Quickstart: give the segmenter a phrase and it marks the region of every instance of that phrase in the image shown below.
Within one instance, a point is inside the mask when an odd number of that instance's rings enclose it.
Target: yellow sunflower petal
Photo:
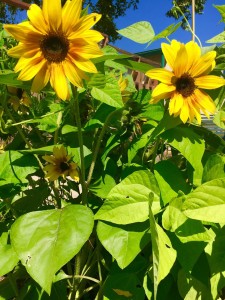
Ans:
[[[220,87],[224,85],[225,85],[225,79],[222,77],[217,76],[213,75],[204,75],[206,76],[202,76],[195,79],[195,84],[198,88],[209,89],[215,89]]]
[[[169,104],[169,113],[171,114],[175,114],[179,113],[184,103],[184,99],[181,94],[175,93],[174,93],[173,97],[170,99]]]
[[[20,80],[25,81],[30,80],[42,69],[46,62],[46,61],[38,57],[34,59],[30,59],[30,61],[28,65],[21,70],[19,75],[18,78]]]
[[[211,51],[205,54],[201,57],[199,59],[192,67],[189,71],[189,72],[192,77],[196,77],[204,75],[210,70],[211,72],[212,66],[213,64],[214,66],[215,56],[216,58],[216,53],[215,51]]]
[[[152,93],[152,98],[151,103],[156,103],[162,99],[166,99],[170,98],[175,90],[175,86],[171,85],[168,85],[161,83],[160,84],[156,86]]]
[[[85,76],[83,72],[84,71],[78,71],[78,70],[69,60],[65,60],[62,65],[65,73],[68,79],[74,86],[80,87],[84,86],[83,85],[82,77],[83,79]]]
[[[179,50],[177,53],[177,58],[174,63],[173,70],[176,77],[179,77],[183,75],[190,67],[188,64],[188,56],[187,51],[184,45],[182,43]]]
[[[36,55],[36,54],[39,50],[36,45],[32,43],[30,44],[19,43],[18,45],[8,50],[8,55],[12,56],[13,57],[19,58],[23,56],[23,57],[28,58],[29,58]]]
[[[170,45],[165,43],[162,43],[161,47],[162,49],[162,51],[169,66],[173,69],[174,67],[174,63],[177,56],[177,52],[179,51],[181,43],[180,43],[175,40],[173,40]]]
[[[38,92],[46,86],[49,80],[50,76],[49,68],[47,62],[43,65],[42,69],[38,72],[33,81],[32,84],[31,90],[34,92]]]
[[[76,61],[76,66],[80,69],[86,72],[91,73],[96,73],[98,72],[95,65],[89,60],[90,61]]]
[[[28,16],[30,21],[35,28],[39,31],[44,34],[47,34],[48,30],[48,28],[46,22],[44,18],[43,13],[40,7],[35,4],[31,4],[27,13]]]
[[[60,27],[62,23],[62,15],[61,0],[43,0],[43,14],[45,18],[45,19],[52,31],[53,31],[57,32]]]
[[[81,12],[82,6],[82,1],[80,0],[74,0],[72,1],[66,1],[65,5],[63,6],[62,13],[62,27],[64,32],[67,33],[72,32],[75,25],[79,20]]]
[[[52,63],[50,67],[50,82],[52,86],[56,92],[60,99],[64,100],[68,99],[69,92],[68,83],[66,79],[66,78],[63,67],[61,64]]]
[[[216,109],[215,103],[213,101],[210,96],[206,93],[198,89],[195,89],[194,94],[194,95],[196,98],[196,100],[201,109],[207,110],[209,112],[213,114],[215,113]]]
[[[101,16],[101,15],[96,13],[92,13],[92,14],[85,16],[80,19],[75,26],[74,25],[73,31],[70,35],[69,38],[72,39],[77,37],[87,30],[88,30],[91,28],[100,20]]]
[[[151,79],[155,79],[161,81],[163,83],[170,85],[172,84],[172,79],[174,76],[175,75],[171,72],[165,69],[159,68],[154,68],[156,69],[152,69],[148,71],[147,71],[145,75],[151,78]]]
[[[77,34],[77,37],[80,37],[86,40],[89,44],[96,43],[100,42],[104,37],[103,36],[101,33],[95,30],[91,29],[92,30],[88,30],[84,32],[80,35],[78,36]]]
[[[73,56],[75,56],[74,60],[87,60],[91,58],[94,58],[102,56],[103,54],[102,50],[97,46],[95,45],[87,45],[78,47],[78,45],[76,45],[76,39],[74,42],[75,46],[72,45],[69,51],[69,55],[70,54]]]
[[[52,164],[55,164],[55,157],[52,155],[46,155],[42,156],[43,159],[48,162]]]
[[[189,109],[188,105],[186,101],[184,101],[184,103],[181,109],[180,114],[180,118],[184,124],[185,123],[188,121],[189,117]]]
[[[10,24],[4,25],[4,29],[16,39],[21,42],[26,42],[39,41],[42,35],[42,33],[36,30],[35,29],[30,23],[31,22],[27,21],[19,24],[13,25]]]
[[[185,45],[185,46],[188,56],[188,64],[190,67],[196,63],[199,59],[201,56],[201,49],[196,42],[191,41],[189,42]]]
[[[194,119],[195,117],[197,120],[198,124],[201,124],[201,119],[200,108],[196,100],[196,97],[193,93],[192,95],[186,98],[186,101],[189,107],[189,119],[191,123]]]

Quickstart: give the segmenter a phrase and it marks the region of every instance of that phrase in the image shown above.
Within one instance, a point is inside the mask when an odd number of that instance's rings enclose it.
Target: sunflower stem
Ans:
[[[72,85],[71,85],[73,96],[73,101],[72,105],[74,112],[75,119],[78,131],[77,130],[79,144],[80,152],[80,156],[81,172],[81,176],[80,180],[82,189],[82,204],[85,205],[87,204],[87,187],[85,179],[85,169],[84,156],[83,143],[83,139],[81,123],[79,106],[77,89]]]
[[[96,162],[100,147],[102,140],[108,126],[110,121],[114,114],[118,112],[118,110],[114,110],[114,111],[110,113],[106,119],[106,120],[102,128],[99,136],[97,140],[95,148],[93,152],[92,162],[91,163],[87,179],[87,187],[89,186],[91,181],[92,177]]]

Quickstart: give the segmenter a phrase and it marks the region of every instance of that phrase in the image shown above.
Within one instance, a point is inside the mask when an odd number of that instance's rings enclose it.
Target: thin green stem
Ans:
[[[193,30],[189,23],[186,17],[180,8],[174,0],[175,6],[179,11],[184,19],[188,27],[188,28],[192,34],[197,40],[201,48],[202,48],[202,45],[200,40],[196,34],[195,35],[194,28]]]
[[[85,205],[87,204],[87,186],[85,180],[85,169],[84,156],[83,143],[83,139],[81,123],[79,106],[77,90],[73,85],[71,85],[73,96],[73,100],[72,104],[76,123],[78,131],[77,130],[79,145],[80,151],[80,155],[81,173],[80,180],[82,188],[82,204]]]
[[[106,120],[102,128],[99,136],[97,140],[95,148],[93,152],[92,162],[91,163],[87,179],[87,187],[89,186],[91,181],[94,169],[96,162],[100,147],[102,140],[108,126],[110,121],[114,114],[118,112],[118,110],[114,110],[116,111],[111,112],[106,119]]]

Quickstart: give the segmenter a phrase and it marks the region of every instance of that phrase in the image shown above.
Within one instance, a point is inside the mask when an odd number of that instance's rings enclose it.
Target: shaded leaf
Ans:
[[[148,224],[144,223],[139,223],[128,225],[120,225],[110,224],[99,221],[98,223],[97,230],[98,237],[102,244],[106,249],[116,260],[120,268],[123,269],[129,265],[150,240],[150,235],[148,232],[149,228]]]

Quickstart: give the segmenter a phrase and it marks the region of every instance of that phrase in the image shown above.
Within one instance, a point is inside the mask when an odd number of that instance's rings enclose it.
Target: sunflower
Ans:
[[[221,77],[212,75],[207,75],[215,66],[216,51],[211,51],[201,56],[201,49],[195,42],[191,41],[186,44],[185,45],[175,40],[173,40],[170,45],[163,43],[162,46],[162,50],[167,62],[168,69],[162,69],[158,68],[147,71],[146,75],[152,79],[156,79],[162,82],[152,91],[152,98],[150,103],[156,103],[162,99],[170,99],[169,104],[169,111],[170,115],[179,116],[183,123],[187,123],[188,119],[191,123],[196,117],[198,123],[201,124],[201,111],[209,118],[210,113],[215,113],[216,106],[210,96],[201,89],[214,89],[225,85],[225,79]]]
[[[8,101],[16,112],[24,114],[28,112],[27,111],[26,107],[30,107],[31,105],[31,100],[26,92],[20,88],[10,87],[12,86],[7,86],[8,92],[10,93],[10,97]]]
[[[49,163],[43,168],[46,173],[46,178],[47,178],[51,181],[53,181],[57,179],[61,176],[65,179],[68,175],[69,176],[76,181],[79,181],[79,175],[78,168],[77,164],[71,161],[71,155],[68,155],[66,150],[63,144],[60,148],[56,146],[54,146],[53,151],[53,155],[47,155],[43,156],[43,159]]]
[[[123,79],[122,72],[118,81],[118,82],[121,94],[123,102],[126,103],[128,100],[130,96],[130,92],[125,89],[127,88],[129,83],[127,78]]]
[[[33,3],[27,12],[29,20],[16,25],[5,25],[4,29],[16,39],[20,42],[16,47],[9,49],[8,54],[13,57],[20,59],[15,67],[15,72],[20,72],[18,79],[24,81],[33,79],[31,91],[38,92],[49,82],[60,98],[64,100],[69,99],[70,95],[68,81],[78,88],[83,86],[83,79],[87,79],[85,72],[96,73],[97,69],[90,59],[101,56],[102,52],[99,48],[98,44],[104,37],[97,31],[90,29],[102,16],[94,12],[93,14],[81,16],[82,0],[68,0],[62,8],[61,6],[61,0],[43,0],[43,9]]]

